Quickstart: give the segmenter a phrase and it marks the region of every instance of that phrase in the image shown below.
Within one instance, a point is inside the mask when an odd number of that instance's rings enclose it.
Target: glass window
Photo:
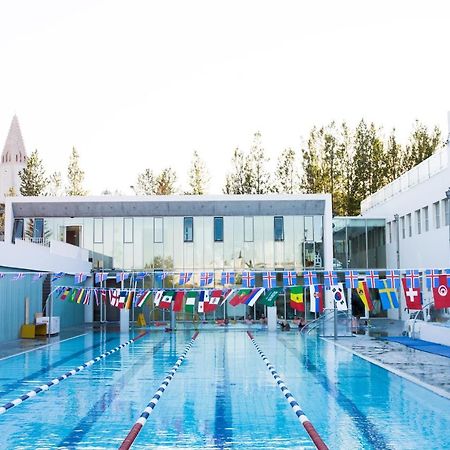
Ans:
[[[435,224],[435,228],[440,228],[441,224],[440,223],[440,202],[436,202],[433,204],[434,210]]]
[[[283,216],[275,216],[274,219],[274,240],[277,241],[283,241],[284,239],[284,220]]]
[[[444,204],[444,215],[445,213],[444,221],[445,225],[449,226],[449,211],[450,201],[449,199],[445,199],[443,200]]]
[[[214,241],[217,242],[223,242],[223,217],[214,217]]]
[[[389,222],[387,223],[388,233],[389,243],[392,243],[392,226],[391,222]]]
[[[184,217],[184,226],[183,228],[184,242],[193,242],[193,217]]]
[[[133,241],[133,218],[128,217],[123,219],[124,220],[123,227],[123,242],[126,243],[132,243]]]
[[[163,241],[163,218],[161,217],[155,217],[154,220],[154,243],[162,243]]]
[[[415,213],[416,224],[416,228],[417,234],[421,234],[421,212],[420,210],[416,210]]]
[[[427,206],[423,208],[424,224],[424,228],[425,232],[428,232],[429,230],[429,215],[428,206]]]
[[[103,243],[103,218],[94,218],[94,243]]]
[[[405,218],[403,215],[400,219],[402,232],[402,238],[404,239],[406,237],[405,222]]]
[[[244,241],[247,242],[253,242],[254,238],[254,234],[253,217],[244,217]]]
[[[42,218],[36,218],[35,220],[34,218],[33,235],[33,240],[36,241],[42,240],[44,236],[44,219]]]
[[[408,236],[411,237],[412,235],[412,225],[411,214],[407,214],[407,220]]]
[[[14,222],[13,238],[16,239],[23,239],[24,237],[24,219],[15,219]]]

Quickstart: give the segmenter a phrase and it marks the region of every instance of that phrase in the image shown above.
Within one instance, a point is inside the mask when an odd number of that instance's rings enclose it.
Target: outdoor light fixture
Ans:
[[[446,196],[448,200],[449,199],[450,201],[450,186],[449,188],[446,192]]]

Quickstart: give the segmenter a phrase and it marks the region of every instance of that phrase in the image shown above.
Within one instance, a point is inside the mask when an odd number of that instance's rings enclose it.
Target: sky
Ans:
[[[344,120],[354,127],[361,118],[383,126],[386,133],[396,126],[400,140],[405,142],[416,118],[430,126],[438,125],[446,136],[448,131],[447,113],[450,109],[450,61],[448,27],[450,2],[433,0],[420,1],[302,0],[155,1],[143,0],[0,0],[0,151],[6,138],[12,116],[17,113],[28,153],[37,148],[48,172],[65,171],[72,146],[77,148],[85,175],[85,186],[93,196],[105,189],[131,195],[138,174],[148,167],[157,172],[169,166],[177,170],[180,190],[187,189],[187,174],[193,151],[197,150],[208,168],[210,178],[209,193],[217,194],[221,192],[234,148],[249,149],[254,132],[261,131],[263,145],[273,166],[283,148],[291,147],[299,151],[311,127]]]

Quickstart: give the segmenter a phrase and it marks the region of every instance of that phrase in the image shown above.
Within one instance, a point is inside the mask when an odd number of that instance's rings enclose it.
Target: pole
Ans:
[[[400,232],[399,228],[400,224],[399,219],[399,215],[395,213],[394,218],[395,223],[396,221],[396,240],[397,248],[396,253],[397,265],[397,269],[400,270]],[[398,319],[401,320],[401,313],[402,309],[400,306],[398,309]],[[401,299],[401,295],[400,288],[397,292],[399,300]]]

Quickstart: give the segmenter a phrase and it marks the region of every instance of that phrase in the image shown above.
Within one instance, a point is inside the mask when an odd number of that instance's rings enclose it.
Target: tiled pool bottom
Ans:
[[[267,356],[328,446],[335,449],[379,448],[383,449],[450,448],[450,401],[390,373],[320,339],[310,338],[306,341],[299,333],[270,333],[254,330],[255,340]],[[228,448],[253,449],[314,448],[312,443],[244,330],[217,330],[211,331],[202,330],[135,442],[135,448]],[[168,372],[191,339],[192,331],[187,330],[174,333],[153,332],[50,389],[0,415],[0,449],[15,449],[81,448],[86,449],[118,448]],[[5,403],[99,355],[136,335],[138,331],[125,336],[117,333],[94,332],[4,360],[0,362],[0,405]]]

